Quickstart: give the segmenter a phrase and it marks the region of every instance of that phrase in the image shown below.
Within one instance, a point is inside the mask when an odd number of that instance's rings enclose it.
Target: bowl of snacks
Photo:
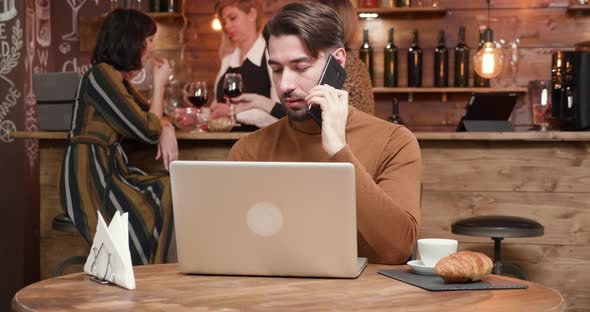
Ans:
[[[198,125],[198,109],[189,105],[188,107],[177,107],[171,110],[170,114],[172,117],[175,127],[182,131],[191,131],[195,129]]]
[[[207,130],[211,132],[228,132],[233,128],[234,124],[232,116],[232,112],[231,108],[227,105],[222,103],[218,103],[213,109],[212,107],[207,123]]]
[[[233,127],[233,122],[231,118],[227,117],[220,117],[213,119],[209,119],[207,122],[207,127],[208,131],[213,132],[226,132],[230,131]]]

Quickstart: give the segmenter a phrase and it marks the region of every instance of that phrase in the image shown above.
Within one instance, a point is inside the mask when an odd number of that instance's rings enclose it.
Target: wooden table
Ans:
[[[144,311],[168,311],[253,310],[276,311],[314,310],[318,311],[339,310],[355,311],[364,310],[445,311],[523,311],[534,307],[534,311],[565,311],[566,304],[558,292],[531,282],[515,280],[528,285],[529,289],[507,290],[447,291],[431,292],[376,274],[381,269],[406,268],[402,266],[369,265],[358,279],[274,278],[258,277],[210,276],[182,275],[176,264],[135,266],[136,290],[130,291],[114,286],[99,285],[91,281],[82,272],[42,281],[20,290],[13,299],[12,306],[13,311],[113,311],[123,310]],[[502,276],[493,276],[497,278],[510,279]]]

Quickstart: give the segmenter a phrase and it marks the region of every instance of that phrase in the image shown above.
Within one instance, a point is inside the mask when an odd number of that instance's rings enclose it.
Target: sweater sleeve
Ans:
[[[91,104],[116,131],[126,137],[150,144],[154,144],[158,142],[161,129],[159,117],[142,109],[135,99],[126,89],[123,82],[113,70],[105,66],[97,65],[92,68],[89,77],[89,84],[85,95]]]
[[[251,143],[247,143],[247,137],[243,137],[234,144],[231,149],[227,157],[228,162],[229,161],[249,161],[254,160],[253,157],[250,157],[248,151],[249,146],[251,149]]]
[[[377,177],[373,178],[355,156],[347,145],[332,157],[331,161],[350,162],[355,166],[357,209],[357,223],[358,229],[368,246],[359,246],[359,254],[368,256],[374,262],[389,264],[397,264],[402,263],[410,256],[418,234],[420,217],[420,185],[421,163],[419,147],[416,138],[404,127],[399,127],[393,131],[389,141],[382,152]]]

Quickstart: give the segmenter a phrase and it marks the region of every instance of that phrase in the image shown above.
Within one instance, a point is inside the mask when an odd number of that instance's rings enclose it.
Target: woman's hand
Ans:
[[[264,96],[254,93],[244,93],[239,96],[230,99],[232,104],[236,104],[234,109],[236,113],[237,113],[254,108],[258,108],[268,113],[271,112],[275,104],[273,100]]]
[[[152,99],[149,111],[157,116],[161,118],[163,114],[164,102],[164,89],[167,82],[169,78],[172,73],[172,69],[168,60],[164,59],[157,59],[153,58],[153,88]]]
[[[173,161],[178,159],[178,146],[174,128],[169,122],[163,126],[158,144],[157,154],[155,160],[162,158],[163,163],[166,170],[169,170],[169,164]]]
[[[161,59],[157,59],[153,58],[153,84],[154,88],[160,88],[163,90],[170,77],[172,73],[172,68],[169,61],[165,58]]]
[[[231,109],[229,105],[222,103],[218,103],[214,106],[211,106],[210,111],[209,119],[214,119],[222,117],[229,117],[233,114],[231,114]]]

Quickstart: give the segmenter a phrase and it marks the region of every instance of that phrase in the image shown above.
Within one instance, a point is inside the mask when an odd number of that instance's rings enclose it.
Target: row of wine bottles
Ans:
[[[181,10],[182,4],[180,0],[151,0],[150,3],[150,11],[153,12],[180,12]]]
[[[376,7],[385,8],[396,7],[400,8],[405,7],[411,7],[411,0],[359,0],[357,6],[357,7],[362,8],[378,8]],[[438,5],[438,1],[435,0],[431,3],[427,4],[434,7]]]
[[[454,87],[468,87],[469,83],[469,48],[465,43],[465,29],[462,25],[459,29],[459,42],[454,50],[454,79],[453,83]],[[422,87],[422,82],[423,52],[419,45],[418,30],[413,30],[413,42],[407,51],[407,69],[408,87]],[[440,31],[438,46],[434,49],[434,70],[433,85],[436,87],[449,87],[449,53],[445,43],[445,31]],[[397,87],[399,70],[398,49],[394,43],[394,29],[390,27],[388,41],[384,49],[384,66],[383,71],[384,77],[384,87]],[[368,29],[364,28],[363,42],[359,50],[359,58],[365,63],[373,82],[373,50],[369,42],[369,36]],[[490,87],[490,80],[482,77],[474,71],[474,87]],[[478,50],[482,48],[484,41],[484,34],[481,30]]]

